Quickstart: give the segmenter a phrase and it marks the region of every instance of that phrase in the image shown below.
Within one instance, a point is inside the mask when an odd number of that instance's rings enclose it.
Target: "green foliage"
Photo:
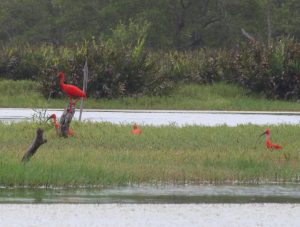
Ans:
[[[47,43],[58,45],[71,45],[93,37],[107,37],[112,35],[112,28],[115,34],[125,38],[120,20],[125,26],[131,22],[148,21],[151,25],[146,46],[155,49],[184,49],[204,47],[231,47],[245,39],[241,34],[241,27],[266,43],[269,31],[273,39],[285,35],[291,35],[300,40],[299,23],[300,19],[299,12],[299,0],[293,0],[226,0],[204,0],[166,0],[162,1],[148,0],[117,0],[113,1],[101,0],[78,0],[74,1],[68,0],[24,0],[20,1],[0,0],[0,43],[22,41],[36,44]]]
[[[24,46],[20,44],[14,46],[6,48],[7,47],[2,47],[0,51],[1,51],[0,60],[0,74],[5,77],[9,79],[33,79],[35,78],[37,73],[37,69],[35,65],[33,63],[33,58],[34,50],[32,49],[27,45]]]
[[[131,19],[128,21],[128,25],[124,24],[121,20],[112,30],[111,28],[111,33],[103,36],[102,39],[115,49],[116,48],[125,48],[129,46],[133,46],[143,41],[142,45],[142,49],[144,47],[144,43],[150,27],[151,26],[149,22],[145,21],[139,22]]]
[[[122,22],[112,31],[112,35],[108,38],[104,37],[101,43],[97,44],[95,39],[89,49],[89,54],[88,58],[92,69],[90,83],[91,85],[89,89],[94,90],[93,96],[96,98],[105,97],[109,98],[132,95],[155,94],[159,93],[153,89],[149,89],[149,85],[154,83],[159,86],[156,81],[160,77],[156,72],[156,68],[152,59],[148,57],[148,53],[145,49],[144,50],[147,32],[149,25],[146,21],[141,24],[130,21],[127,27]]]
[[[190,51],[151,52],[145,49],[145,30],[138,34],[138,26],[131,25],[137,29],[132,29],[126,34],[124,25],[120,25],[122,32],[117,32],[118,38],[123,33],[122,43],[118,43],[113,37],[108,39],[86,41],[71,48],[46,45],[35,47],[28,45],[3,47],[0,57],[0,72],[2,77],[12,79],[32,79],[39,80],[41,84],[41,91],[46,98],[50,94],[54,97],[58,97],[61,93],[58,84],[57,72],[62,70],[66,72],[66,82],[81,87],[83,78],[82,73],[83,66],[87,58],[89,67],[89,80],[88,93],[90,97],[99,98],[114,98],[126,96],[161,95],[169,93],[177,84],[186,83],[211,84],[222,81],[238,84],[246,88],[249,92],[262,94],[274,99],[300,99],[299,80],[300,67],[299,60],[300,45],[292,38],[283,38],[272,42],[271,46],[266,46],[262,43],[257,41],[242,45],[237,49],[228,50],[222,49],[217,50],[201,49]],[[134,40],[126,37],[131,37],[132,32],[140,35]]]
[[[159,61],[161,73],[167,74],[169,78],[176,82],[188,82],[186,83],[194,82],[202,84],[210,84],[221,80],[221,73],[217,70],[219,70],[219,62],[218,58],[221,51],[213,51],[206,49],[200,49],[193,51],[185,51],[181,52],[179,51],[175,51],[167,53],[161,53],[161,56],[155,56],[164,60]]]
[[[241,51],[235,56],[234,63],[234,67],[236,70],[238,80],[237,82],[253,92],[265,94],[267,97],[275,99],[300,99],[300,69],[299,71],[300,48],[299,43],[297,43],[292,39],[288,38],[284,38],[277,41],[273,42],[271,46],[267,47],[257,42],[253,42],[239,50]]]
[[[226,50],[220,50],[200,49],[196,51],[188,51],[180,52],[176,51],[165,54],[161,54],[163,59],[159,61],[161,73],[165,74],[175,82],[182,82],[189,83],[194,82],[202,84],[210,84],[221,81],[225,81],[229,83],[235,83],[244,87],[253,94],[258,93],[265,95],[269,98],[276,99],[300,99],[300,72],[299,61],[300,45],[292,38],[287,37],[273,41],[270,46],[266,46],[262,43],[257,41],[250,42],[242,45],[238,49]]]
[[[152,95],[163,94],[167,91],[168,81],[159,74],[153,58],[150,58],[148,53],[145,49],[147,30],[149,25],[146,21],[140,25],[130,21],[128,27],[121,23],[113,32],[112,36],[97,41],[94,37],[92,40],[83,42],[72,47],[56,47],[51,44],[38,46],[23,45],[9,46],[4,46],[0,59],[0,72],[5,78],[14,79],[36,79],[40,81],[41,85],[41,91],[47,98],[51,93],[52,97],[59,97],[59,88],[57,75],[58,71],[66,71],[66,82],[81,87],[83,78],[82,73],[83,66],[86,59],[88,60],[89,74],[89,81],[88,96],[96,98],[104,97],[111,98],[125,96],[138,96],[146,94]]]

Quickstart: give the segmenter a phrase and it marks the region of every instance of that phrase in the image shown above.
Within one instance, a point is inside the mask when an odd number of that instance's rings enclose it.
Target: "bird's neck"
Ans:
[[[57,128],[58,130],[59,126],[59,125],[56,120],[56,117],[53,118],[55,128]]]

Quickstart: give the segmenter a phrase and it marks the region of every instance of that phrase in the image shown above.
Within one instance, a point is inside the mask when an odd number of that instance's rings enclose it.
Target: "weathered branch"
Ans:
[[[244,36],[254,42],[255,40],[255,38],[253,37],[242,28],[241,27],[241,31]]]
[[[202,28],[205,29],[210,25],[215,23],[218,22],[219,22],[223,19],[220,17],[215,17],[217,18],[212,18],[208,21],[207,21],[203,24]]]
[[[64,137],[67,138],[68,136],[69,128],[73,117],[75,113],[75,104],[71,104],[69,103],[67,107],[64,111],[60,119],[60,122],[59,135]]]
[[[47,142],[47,140],[43,138],[43,129],[39,128],[38,128],[36,132],[36,136],[32,144],[23,157],[22,160],[23,163],[29,161],[29,160],[36,152],[40,146]]]

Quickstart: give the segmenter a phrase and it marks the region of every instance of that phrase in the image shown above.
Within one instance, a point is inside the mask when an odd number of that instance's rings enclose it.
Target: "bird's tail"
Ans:
[[[275,150],[279,150],[283,149],[283,147],[277,144],[272,144],[272,148],[277,149]]]

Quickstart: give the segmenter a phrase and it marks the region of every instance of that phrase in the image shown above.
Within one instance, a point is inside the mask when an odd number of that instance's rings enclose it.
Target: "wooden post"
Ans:
[[[75,113],[75,104],[73,104],[69,103],[67,107],[64,111],[60,119],[59,135],[64,137],[67,138],[68,136],[68,131],[73,117]]]
[[[87,90],[88,76],[88,69],[87,60],[86,58],[85,64],[83,70],[84,75],[83,84],[83,91],[86,95]],[[81,121],[82,114],[83,108],[84,100],[82,97],[80,107],[79,121]]]
[[[30,160],[30,159],[36,152],[39,147],[43,144],[47,142],[47,140],[43,138],[43,130],[44,129],[38,128],[36,132],[36,136],[31,146],[30,147],[24,155],[22,159],[23,164],[24,163]]]

